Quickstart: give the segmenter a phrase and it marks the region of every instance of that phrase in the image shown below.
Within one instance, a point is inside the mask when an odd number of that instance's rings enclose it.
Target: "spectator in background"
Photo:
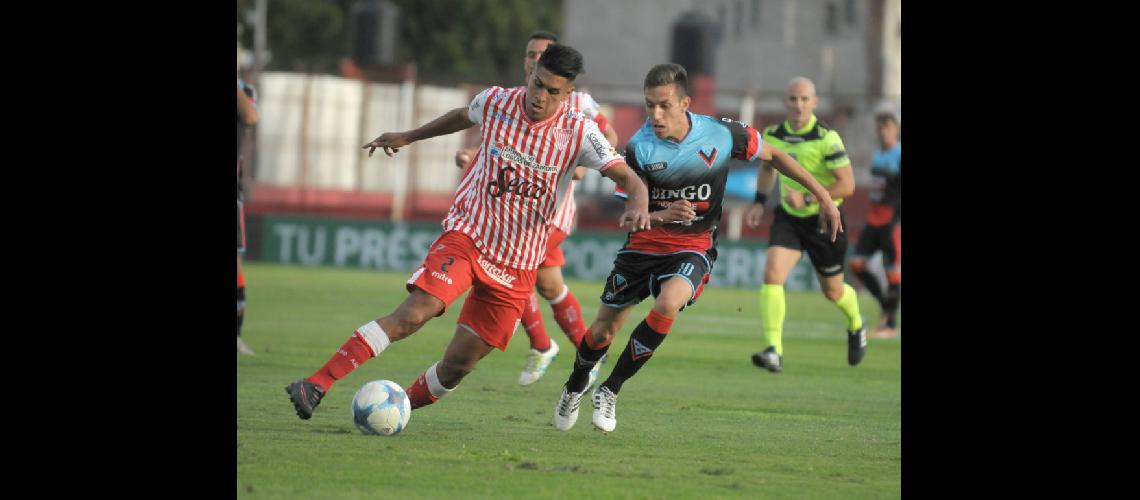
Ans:
[[[844,231],[834,240],[819,232],[820,202],[804,186],[788,176],[780,174],[780,199],[772,225],[760,296],[763,338],[768,347],[752,356],[753,363],[774,373],[782,371],[782,330],[786,309],[784,285],[790,271],[806,251],[816,271],[823,294],[838,307],[847,319],[848,363],[853,366],[860,363],[865,354],[866,336],[855,290],[844,282],[843,266],[847,247],[847,237]],[[764,128],[763,141],[787,153],[798,161],[817,181],[825,186],[835,205],[840,207],[844,198],[853,195],[855,186],[853,171],[842,141],[837,132],[819,121],[813,112],[819,101],[814,84],[808,78],[798,77],[790,82],[784,101],[787,119],[783,123]],[[759,226],[767,195],[775,180],[775,170],[765,164],[759,176],[755,203],[746,216],[750,227]]]
[[[856,245],[854,255],[850,262],[851,269],[878,302],[881,309],[881,316],[872,337],[889,338],[896,336],[896,315],[901,295],[901,248],[900,244],[901,212],[901,143],[899,139],[899,124],[893,112],[884,111],[876,114],[879,148],[873,156],[871,167],[871,180],[869,196],[871,203],[866,225]],[[886,273],[888,292],[883,293],[878,278],[867,269],[867,260],[875,253],[881,251],[883,267]]]
[[[244,317],[245,305],[245,280],[242,264],[242,256],[245,251],[245,240],[242,185],[243,164],[244,160],[243,151],[248,141],[246,140],[250,129],[258,122],[258,114],[256,106],[256,93],[253,87],[242,80],[239,75],[237,79],[237,256],[237,350],[239,354],[253,355],[254,351],[244,342],[241,336],[241,330]],[[241,57],[242,53],[239,46],[237,70],[240,75],[241,69]]]
[[[527,386],[541,378],[560,350],[558,344],[547,335],[537,299],[538,294],[549,302],[556,321],[574,348],[578,346],[587,330],[582,314],[580,303],[565,283],[561,267],[566,261],[560,245],[572,232],[576,214],[576,204],[574,196],[574,183],[571,183],[565,197],[552,218],[546,252],[546,259],[540,264],[536,282],[537,293],[532,293],[523,312],[521,323],[530,341],[530,351],[527,357],[527,363],[517,380],[520,385]],[[580,111],[596,123],[609,143],[616,147],[618,143],[618,137],[612,126],[600,111],[597,102],[587,93],[574,90],[566,103]],[[528,79],[538,60],[547,48],[558,41],[557,35],[544,31],[538,31],[531,35],[526,45],[524,57],[524,82]],[[457,166],[464,169],[469,166],[478,149],[473,147],[458,151],[456,157]],[[575,171],[573,180],[581,179],[589,169],[578,167]],[[589,387],[596,380],[601,362],[590,373]]]

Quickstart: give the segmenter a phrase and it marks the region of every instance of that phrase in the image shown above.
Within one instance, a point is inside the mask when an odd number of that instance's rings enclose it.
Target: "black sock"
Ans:
[[[619,393],[624,382],[636,374],[639,369],[645,364],[667,336],[655,331],[643,320],[635,329],[630,337],[630,341],[623,351],[609,377],[602,385],[608,388],[615,394]]]
[[[867,290],[873,295],[880,305],[885,310],[884,302],[885,298],[878,280],[876,276],[866,270],[854,273]]]
[[[609,345],[604,346],[598,349],[590,348],[585,339],[592,334],[588,330],[579,344],[573,370],[566,384],[567,390],[571,392],[583,392],[589,382],[589,373],[597,363],[608,351]]]
[[[244,287],[237,287],[237,336],[240,336],[244,316],[245,302],[245,296]]]
[[[887,295],[884,301],[883,310],[888,318],[888,326],[895,329],[895,317],[901,297],[901,284],[889,284]]]

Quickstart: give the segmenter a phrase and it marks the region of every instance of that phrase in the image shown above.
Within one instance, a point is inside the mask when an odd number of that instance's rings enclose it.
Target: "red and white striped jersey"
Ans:
[[[497,264],[523,270],[536,269],[545,257],[549,228],[556,208],[565,198],[572,180],[573,168],[578,165],[602,171],[625,160],[606,140],[593,120],[564,102],[552,116],[541,122],[531,122],[524,112],[525,87],[512,88],[490,87],[476,96],[468,107],[468,118],[480,126],[481,144],[473,163],[460,180],[452,207],[442,224],[444,231],[454,230],[467,234],[486,257]]]
[[[576,202],[574,196],[574,183],[571,183],[563,201],[558,207],[552,218],[551,225],[557,228],[568,235],[572,233],[576,215]],[[589,93],[574,91],[566,101],[569,105],[579,110],[598,125],[599,130],[604,130],[607,122],[605,116],[601,114],[599,106]]]

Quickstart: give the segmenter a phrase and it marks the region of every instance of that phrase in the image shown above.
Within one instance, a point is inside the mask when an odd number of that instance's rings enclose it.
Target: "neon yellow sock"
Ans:
[[[782,356],[782,326],[784,321],[786,310],[784,286],[775,284],[763,284],[760,293],[760,306],[763,324],[762,329],[763,337],[769,346],[774,346],[777,353]]]
[[[863,321],[859,309],[856,291],[848,284],[844,282],[844,291],[840,298],[835,303],[848,319],[848,330],[855,331],[862,327]]]

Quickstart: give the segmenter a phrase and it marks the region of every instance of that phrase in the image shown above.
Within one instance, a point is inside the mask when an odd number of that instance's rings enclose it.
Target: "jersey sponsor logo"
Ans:
[[[710,169],[717,158],[717,149],[710,145],[705,144],[700,147],[698,154]]]
[[[555,139],[555,143],[556,149],[561,153],[572,135],[572,129],[556,129],[552,129],[552,133]]]
[[[449,285],[453,285],[453,280],[446,275],[436,271],[432,271],[431,274],[433,277],[447,283]]]
[[[712,193],[712,189],[710,184],[703,184],[699,186],[690,185],[679,189],[668,189],[657,187],[652,187],[650,195],[651,200],[655,200],[666,199],[670,200],[681,199],[694,200],[692,199],[706,200],[710,198]]]
[[[511,193],[520,196],[538,199],[548,194],[549,192],[548,186],[545,180],[532,181],[524,179],[515,175],[508,181],[506,177],[507,172],[512,172],[516,170],[510,166],[504,166],[499,172],[498,177],[488,185],[488,194],[497,198],[502,196],[507,193]]]
[[[631,359],[635,361],[642,358],[651,356],[653,354],[653,350],[642,344],[636,338],[631,338]]]
[[[489,113],[491,117],[499,120],[507,124],[512,124],[516,121],[514,118],[503,112],[498,110],[496,110]]]
[[[655,162],[657,163],[652,163],[644,166],[644,170],[648,172],[653,172],[663,170],[667,168],[667,162]]]
[[[530,168],[550,173],[558,172],[560,168],[556,166],[550,166],[539,163],[535,156],[529,155],[518,151],[509,145],[496,144],[490,148],[490,154],[494,157],[499,157],[508,161]]]
[[[612,147],[606,148],[593,132],[586,135],[589,141],[595,152],[599,158],[607,158],[607,148],[612,154],[616,154]]]
[[[482,255],[477,258],[477,262],[482,268],[492,279],[508,288],[513,288],[512,284],[517,278],[506,271],[496,266],[492,263],[484,259]]]

